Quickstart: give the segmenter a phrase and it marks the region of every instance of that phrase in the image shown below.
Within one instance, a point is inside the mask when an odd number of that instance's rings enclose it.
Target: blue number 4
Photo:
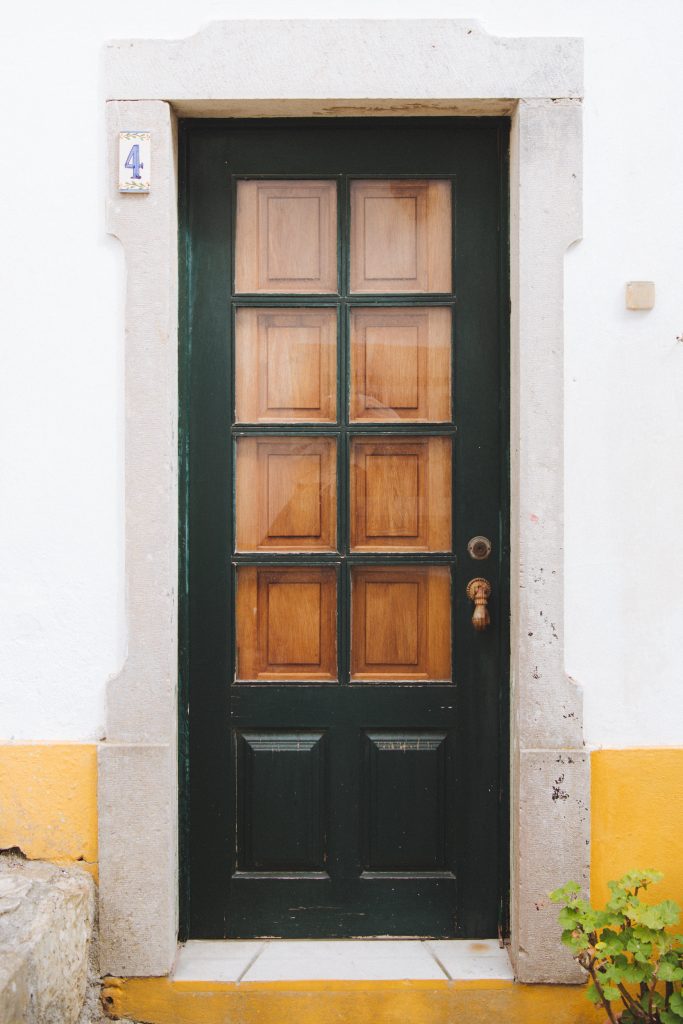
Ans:
[[[129,153],[124,164],[125,168],[133,170],[132,179],[141,179],[140,169],[144,168],[144,164],[140,162],[140,148],[139,144],[134,144]]]

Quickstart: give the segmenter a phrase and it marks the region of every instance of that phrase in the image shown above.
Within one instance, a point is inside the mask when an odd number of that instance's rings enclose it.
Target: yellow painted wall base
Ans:
[[[675,811],[683,805],[683,748],[636,748],[594,751],[591,757],[592,783],[591,803],[592,823],[592,847],[591,894],[598,903],[608,897],[607,882],[634,867],[655,867],[665,873],[660,899],[666,896],[683,904],[683,832]],[[95,871],[97,862],[97,746],[93,743],[0,743],[0,849],[18,846],[29,859],[45,859],[63,863],[78,861]]]
[[[683,803],[683,748],[636,748],[632,749],[594,751],[591,758],[592,783],[591,791],[592,842],[591,847],[591,895],[594,902],[601,906],[609,896],[607,881],[618,878],[629,870],[654,868],[664,873],[664,881],[651,892],[655,902],[669,897],[683,906],[683,824],[681,818]]]
[[[111,1017],[130,1017],[145,1024],[315,1024],[601,1024],[603,1018],[586,1000],[583,989],[555,986],[520,986],[511,982],[483,983],[424,981],[386,982],[298,982],[244,983],[172,982],[167,979],[144,978],[140,979],[108,979],[103,994],[105,1008]]]
[[[96,875],[97,861],[97,744],[8,743],[0,746],[0,850],[18,846],[28,859],[43,859],[63,864],[78,863]]]

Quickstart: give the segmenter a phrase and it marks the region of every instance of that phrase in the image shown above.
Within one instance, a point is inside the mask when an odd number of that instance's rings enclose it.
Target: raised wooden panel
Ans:
[[[358,293],[419,293],[450,292],[452,284],[451,255],[451,183],[443,180],[378,180],[374,181],[351,181],[351,291]]]
[[[237,216],[235,266],[235,293],[324,293],[337,291],[337,229],[336,225],[337,187],[335,181],[240,181],[237,185]]]
[[[414,540],[418,535],[420,528],[420,497],[419,482],[422,457],[425,453],[424,448],[417,451],[391,451],[397,446],[389,444],[371,453],[366,451],[363,470],[365,477],[364,532],[371,544],[373,539],[389,537]]]
[[[268,583],[268,603],[267,624],[265,631],[268,664],[279,665],[297,665],[318,666],[321,661],[321,587],[319,582],[303,582],[280,581]],[[291,606],[297,604],[297,614],[301,616],[302,627],[296,635],[291,628]]]
[[[449,309],[436,307],[419,309],[385,308],[374,309],[360,308],[351,311],[351,379],[350,420],[390,421],[402,420],[432,422],[442,422],[451,420],[451,313]]]
[[[336,358],[337,318],[335,309],[265,309],[239,308],[236,317],[236,420],[243,423],[274,422],[336,421]]]
[[[294,551],[333,550],[336,542],[336,443],[333,438],[243,437],[237,443],[236,496],[236,545],[238,551]]]
[[[447,735],[443,732],[405,730],[401,731],[367,733],[364,738],[363,819],[364,869],[371,871],[427,871],[444,870],[447,866],[445,815],[446,809],[446,764]]]
[[[305,732],[241,733],[236,737],[238,800],[237,831],[237,871],[255,872],[264,871],[292,872],[324,870],[326,829],[325,734]]]
[[[240,566],[237,575],[237,679],[242,680],[300,681],[336,679],[336,574],[334,568],[323,567],[297,568]]]
[[[401,567],[358,566],[352,569],[351,620],[351,678],[356,681],[451,680],[451,586],[450,571],[447,567],[406,565]]]
[[[452,452],[451,439],[442,437],[427,437],[417,438],[389,437],[375,438],[353,438],[351,446],[351,549],[357,551],[451,551],[451,468]]]
[[[420,603],[419,583],[415,581],[381,581],[365,580],[365,660],[368,666],[417,666],[420,652],[420,632],[425,629],[424,610]]]

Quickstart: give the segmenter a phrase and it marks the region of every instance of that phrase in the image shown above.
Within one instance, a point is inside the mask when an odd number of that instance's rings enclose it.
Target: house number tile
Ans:
[[[119,192],[126,193],[146,193],[150,191],[151,179],[151,133],[147,131],[123,131],[119,133]]]

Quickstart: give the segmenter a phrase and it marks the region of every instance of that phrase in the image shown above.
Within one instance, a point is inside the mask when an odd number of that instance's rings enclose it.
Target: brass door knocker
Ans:
[[[474,610],[472,618],[472,624],[475,630],[480,631],[485,630],[490,623],[490,617],[487,604],[489,598],[491,594],[491,584],[486,579],[480,578],[473,578],[467,585],[466,592],[468,598],[474,602]]]

